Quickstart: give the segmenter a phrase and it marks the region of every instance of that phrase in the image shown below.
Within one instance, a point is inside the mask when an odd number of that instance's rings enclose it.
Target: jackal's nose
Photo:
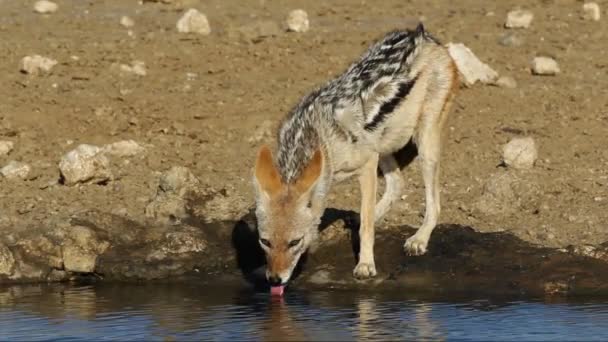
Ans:
[[[268,277],[268,281],[271,286],[278,286],[282,284],[282,278],[277,275],[272,275]]]

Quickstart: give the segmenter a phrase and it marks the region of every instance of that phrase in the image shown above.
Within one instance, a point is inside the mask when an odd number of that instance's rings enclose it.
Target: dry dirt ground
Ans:
[[[262,143],[272,140],[272,128],[306,92],[344,70],[372,41],[393,28],[410,26],[422,18],[427,29],[444,42],[462,42],[501,74],[514,77],[519,85],[514,89],[480,85],[462,89],[448,121],[442,165],[442,223],[471,226],[480,231],[508,231],[529,242],[550,246],[600,243],[608,240],[608,93],[608,18],[595,23],[581,19],[581,0],[505,1],[490,2],[481,0],[287,1],[189,0],[166,3],[113,0],[57,0],[60,9],[52,15],[33,14],[33,1],[0,0],[0,140],[12,140],[16,148],[7,156],[0,157],[0,167],[15,159],[33,167],[27,181],[0,179],[0,231],[46,226],[92,208],[121,215],[144,223],[144,209],[157,190],[158,174],[174,166],[187,166],[205,187],[219,190],[233,202],[235,216],[254,203],[250,177],[256,151]],[[60,157],[81,143],[101,145],[131,138],[147,147],[144,155],[112,161],[117,179],[104,185],[65,186],[58,183]],[[418,226],[424,208],[421,178],[416,160],[403,172],[407,183],[405,195],[378,229],[394,229],[399,225]],[[525,172],[500,167],[502,145],[515,136],[533,136],[539,147],[539,158],[534,168]],[[207,14],[213,32],[208,36],[187,35],[176,32],[175,23],[189,6]],[[34,53],[59,61],[49,74],[34,76],[19,72],[19,60]],[[355,181],[338,185],[331,194],[331,207],[358,210],[358,191]],[[286,33],[281,25],[288,12],[299,7],[308,11],[312,28],[306,33]],[[535,17],[530,29],[508,30],[503,27],[507,12],[517,6],[534,11]],[[530,72],[531,59],[539,54],[555,57],[563,71],[555,77],[534,76]],[[128,64],[137,59],[146,63],[147,76],[125,75],[118,71],[115,64]],[[522,42],[517,47],[498,44],[504,34],[515,34]],[[123,14],[134,18],[135,26],[129,30],[118,23]],[[487,185],[493,178],[500,186],[496,189]],[[608,8],[608,2],[600,1],[601,8]]]

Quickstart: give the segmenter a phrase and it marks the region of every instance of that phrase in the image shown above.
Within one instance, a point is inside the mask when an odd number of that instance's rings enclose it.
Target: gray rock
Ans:
[[[22,59],[20,65],[20,71],[27,74],[36,75],[50,72],[53,67],[58,63],[57,61],[49,58],[38,55],[33,55],[31,56],[27,56]]]
[[[459,71],[462,76],[462,80],[466,86],[471,86],[478,81],[487,84],[493,83],[498,78],[498,73],[486,64],[480,61],[470,49],[461,43],[456,44],[450,42],[447,46],[449,54],[453,59]]]
[[[10,276],[13,272],[15,264],[15,260],[11,251],[5,245],[0,242],[0,276]]]
[[[519,137],[513,139],[503,146],[503,160],[506,165],[518,169],[529,169],[533,167],[538,157],[538,151],[534,139],[530,137]]]
[[[0,173],[4,178],[9,179],[26,179],[28,176],[31,170],[30,166],[24,163],[15,161],[10,161],[7,165],[0,169]]]
[[[59,166],[65,185],[74,185],[78,183],[102,183],[114,179],[110,167],[110,162],[101,148],[92,145],[82,144],[62,157]]]
[[[96,262],[98,255],[102,254],[110,245],[108,241],[100,240],[95,232],[89,228],[81,226],[71,226],[66,234],[68,239],[62,247],[63,260],[65,270],[69,272],[87,273],[91,273],[95,271]]]
[[[13,149],[14,147],[14,143],[11,141],[0,141],[0,157],[8,155]]]
[[[55,2],[44,0],[40,0],[42,1],[38,1],[34,4],[34,8],[33,8],[36,13],[45,14],[53,13],[57,11],[58,10],[58,6]]]
[[[555,75],[561,72],[558,63],[552,58],[548,57],[544,57],[535,57],[532,62],[532,73],[536,75],[548,75],[550,76]]]
[[[533,12],[526,10],[513,10],[508,13],[505,25],[506,28],[529,28],[534,17]]]
[[[290,12],[286,20],[286,24],[288,31],[296,32],[301,33],[305,32],[309,30],[309,21],[307,12],[301,9],[297,9]]]
[[[208,35],[212,32],[208,21],[206,16],[195,9],[190,9],[184,13],[184,14],[178,21],[176,25],[178,32],[183,33],[192,33],[204,35]]]

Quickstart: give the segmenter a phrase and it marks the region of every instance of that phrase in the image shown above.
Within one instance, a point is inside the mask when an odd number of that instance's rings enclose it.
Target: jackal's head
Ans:
[[[267,266],[267,278],[274,292],[282,293],[284,285],[288,282],[300,257],[309,247],[316,238],[320,215],[315,199],[315,188],[320,182],[323,166],[322,152],[318,150],[296,179],[288,184],[284,183],[274,163],[270,149],[265,146],[260,149],[255,167],[254,181],[256,190],[256,214],[258,223],[259,243],[266,254]]]

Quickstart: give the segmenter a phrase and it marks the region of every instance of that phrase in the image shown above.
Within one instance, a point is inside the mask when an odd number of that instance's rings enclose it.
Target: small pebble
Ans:
[[[208,35],[212,32],[208,21],[206,16],[195,9],[189,9],[178,21],[176,25],[178,32],[183,33],[194,33],[204,35]]]
[[[38,55],[33,55],[31,56],[27,56],[22,59],[20,65],[20,71],[27,74],[37,75],[38,74],[48,72],[58,63],[57,61],[49,58]]]
[[[134,20],[131,18],[127,16],[122,16],[120,20],[120,24],[124,27],[126,28],[130,28],[134,26],[135,24]]]
[[[506,28],[529,28],[534,16],[532,12],[527,10],[513,10],[508,13],[505,25]]]
[[[44,0],[40,0],[42,1],[37,1],[34,5],[34,11],[37,13],[44,14],[53,13],[57,11],[58,10],[58,6],[55,2]]]
[[[601,12],[600,8],[598,4],[594,2],[584,3],[582,10],[583,10],[583,18],[584,20],[595,21],[599,21],[601,16]]]
[[[120,65],[120,70],[126,73],[128,73],[143,77],[147,75],[147,72],[145,67],[145,63],[142,61],[136,61],[138,60],[134,61],[129,65],[124,64]]]
[[[506,165],[518,169],[529,169],[533,167],[538,157],[538,151],[534,139],[530,137],[519,137],[513,139],[503,146],[503,160]]]
[[[289,31],[301,33],[305,32],[309,30],[309,21],[307,12],[301,9],[297,9],[290,12],[286,20],[286,24]]]
[[[532,73],[536,75],[555,75],[561,72],[558,64],[553,58],[547,57],[534,57],[532,64]]]
[[[7,165],[0,169],[0,173],[4,178],[9,179],[26,179],[29,174],[31,170],[30,166],[24,163],[15,161],[10,161]]]
[[[13,149],[14,147],[14,143],[11,141],[0,141],[0,157],[8,155]]]

